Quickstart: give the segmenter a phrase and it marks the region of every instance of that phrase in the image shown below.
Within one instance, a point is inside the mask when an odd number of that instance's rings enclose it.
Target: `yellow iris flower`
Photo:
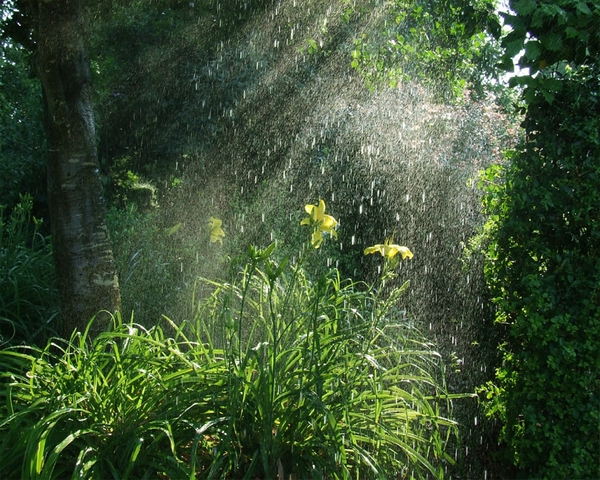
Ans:
[[[313,205],[311,204],[305,205],[305,210],[310,216],[301,220],[301,225],[309,225],[313,227],[311,243],[314,248],[319,248],[323,240],[323,233],[328,233],[337,239],[337,233],[335,228],[338,224],[337,220],[330,215],[325,215],[325,202],[321,199],[318,205]]]
[[[386,259],[390,260],[400,253],[403,259],[412,258],[413,254],[410,249],[404,246],[400,246],[396,244],[392,244],[393,238],[389,238],[384,241],[384,244],[377,244],[373,246],[369,247],[364,250],[365,255],[374,253],[379,252]]]
[[[225,236],[224,232],[221,227],[223,221],[215,217],[211,217],[208,223],[210,231],[210,239],[211,243],[220,242],[222,245],[224,236]]]

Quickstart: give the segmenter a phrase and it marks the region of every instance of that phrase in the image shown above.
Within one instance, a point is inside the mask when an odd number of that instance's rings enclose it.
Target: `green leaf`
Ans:
[[[505,57],[513,58],[517,56],[523,49],[524,45],[524,41],[521,37],[520,39],[512,40],[505,44]]]
[[[576,5],[576,7],[577,11],[585,15],[590,15],[594,14],[592,12],[585,1],[578,1]],[[598,8],[597,4],[596,6],[596,10]]]
[[[556,52],[561,50],[563,47],[562,35],[553,32],[549,32],[540,36],[540,41],[543,47],[548,50]]]
[[[580,36],[581,32],[577,29],[572,26],[568,26],[565,30],[566,38],[577,38]]]
[[[534,62],[538,59],[542,50],[540,42],[536,41],[528,41],[525,45],[525,51],[524,56],[525,58]]]
[[[519,0],[515,2],[511,2],[511,8],[517,13],[521,15],[527,16],[534,12],[537,7],[537,3],[533,0]]]

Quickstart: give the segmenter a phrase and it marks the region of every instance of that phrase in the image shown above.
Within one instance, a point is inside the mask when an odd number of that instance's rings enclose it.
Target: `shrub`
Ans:
[[[219,394],[220,385],[219,364],[215,364],[202,346],[164,337],[159,327],[149,331],[132,323],[124,325],[116,317],[114,330],[99,335],[90,343],[86,333],[75,333],[69,340],[53,339],[44,349],[32,348],[8,349],[1,352],[3,404],[0,427],[2,433],[0,474],[6,478],[147,478],[159,472],[171,478],[189,478],[189,472],[194,470],[195,457],[184,460],[178,453],[195,451],[202,437],[203,417],[215,408],[209,404],[224,400]]]

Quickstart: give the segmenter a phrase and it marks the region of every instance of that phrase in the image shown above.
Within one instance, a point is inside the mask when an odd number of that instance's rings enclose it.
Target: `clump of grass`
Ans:
[[[437,375],[439,356],[408,323],[403,312],[393,310],[398,298],[407,287],[408,282],[381,299],[378,289],[340,278],[338,270],[333,269],[312,283],[299,264],[288,268],[285,261],[278,264],[273,258],[274,244],[263,251],[251,248],[249,262],[231,283],[214,283],[216,289],[209,302],[198,304],[197,331],[202,331],[207,344],[224,352],[228,373],[226,410],[221,414],[227,420],[219,426],[219,439],[209,477],[218,478],[231,474],[236,478],[383,478],[443,477],[443,465],[451,460],[444,452],[444,444],[455,431],[455,424],[443,415],[450,397]]]
[[[311,282],[300,263],[276,262],[275,243],[263,250],[250,248],[249,259],[228,282],[209,282],[214,291],[208,299],[196,302],[196,317],[178,326],[166,319],[171,336],[158,325],[150,329],[115,318],[113,328],[91,340],[86,333],[76,333],[68,340],[52,339],[45,348],[17,347],[0,350],[0,476],[4,478],[303,478],[443,478],[445,464],[452,461],[443,449],[456,426],[446,415],[452,396],[446,393],[440,373],[438,353],[407,323],[405,314],[394,307],[407,284],[390,291],[342,279],[335,268]]]
[[[58,295],[55,283],[56,278],[51,245],[48,239],[39,232],[41,221],[32,216],[33,200],[31,195],[23,195],[8,216],[4,206],[0,206],[0,345],[13,344],[38,341],[44,343],[52,331],[51,321],[58,313]]]
[[[53,339],[44,349],[34,348],[7,349],[0,352],[2,402],[0,428],[0,477],[6,478],[154,478],[159,474],[172,478],[190,478],[197,469],[198,446],[204,442],[201,432],[214,422],[215,403],[224,403],[223,382],[226,377],[222,362],[215,362],[215,352],[209,353],[204,347],[177,336],[167,339],[159,326],[149,330],[133,323],[123,324],[116,317],[114,330],[100,334],[90,343],[86,333],[76,333],[67,341]]]

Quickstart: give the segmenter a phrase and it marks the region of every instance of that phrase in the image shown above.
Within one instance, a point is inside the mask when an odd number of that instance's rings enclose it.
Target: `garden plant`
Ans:
[[[163,323],[147,330],[132,319],[125,322],[116,314],[111,328],[92,339],[86,332],[76,332],[67,340],[52,338],[44,348],[20,346],[0,350],[0,477],[9,478],[400,478],[444,478],[444,468],[453,461],[445,447],[457,428],[450,418],[452,395],[446,391],[438,353],[411,324],[405,312],[397,308],[398,298],[408,289],[408,282],[398,284],[395,270],[401,259],[412,258],[412,251],[389,240],[366,249],[365,254],[380,253],[383,263],[381,279],[374,286],[341,278],[335,267],[313,280],[303,266],[304,258],[317,254],[326,237],[335,235],[336,219],[325,213],[325,202],[307,206],[303,226],[310,228],[310,238],[296,262],[278,258],[276,242],[264,248],[249,247],[246,262],[232,267],[228,280],[197,279],[213,288],[211,296],[194,300],[195,316],[179,324],[165,317]],[[218,218],[210,218],[211,240],[221,243],[226,234]]]

